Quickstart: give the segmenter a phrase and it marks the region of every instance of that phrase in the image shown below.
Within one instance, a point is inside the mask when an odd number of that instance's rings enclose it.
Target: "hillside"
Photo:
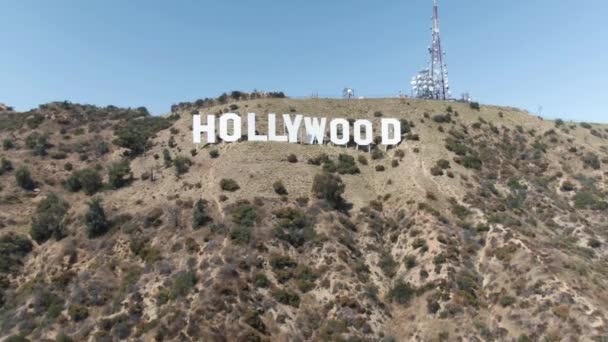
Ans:
[[[0,339],[42,341],[496,341],[604,341],[608,333],[608,125],[543,120],[513,108],[406,99],[331,100],[325,99],[293,100],[278,93],[267,97],[233,96],[176,105],[170,115],[152,118],[145,108],[129,109],[52,102],[26,113],[0,112],[0,252]],[[371,119],[377,127],[381,117],[401,118],[404,140],[397,148],[359,151],[354,147],[248,142],[196,145],[192,144],[192,113],[256,112],[263,119],[267,113]]]

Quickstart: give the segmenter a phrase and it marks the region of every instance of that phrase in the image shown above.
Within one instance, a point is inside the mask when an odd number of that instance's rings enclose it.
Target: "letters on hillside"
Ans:
[[[294,115],[282,114],[282,122],[278,122],[276,114],[268,114],[267,121],[267,131],[264,135],[256,130],[256,113],[247,113],[247,121],[246,134],[244,134],[242,118],[236,113],[227,113],[220,116],[218,120],[214,114],[206,115],[206,123],[201,123],[201,115],[194,115],[192,127],[193,131],[193,143],[201,143],[203,132],[208,143],[217,143],[217,137],[226,142],[235,142],[242,139],[250,141],[267,142],[265,141],[313,144],[324,144],[326,139],[326,133],[329,129],[329,141],[336,145],[347,145],[351,140],[351,134],[353,142],[360,146],[366,146],[374,143],[374,127],[370,120],[360,119],[350,122],[346,119],[340,118],[329,119],[325,118],[309,117],[298,114]],[[398,145],[401,141],[401,123],[398,119],[390,118],[381,118],[380,136],[381,138],[380,145]]]

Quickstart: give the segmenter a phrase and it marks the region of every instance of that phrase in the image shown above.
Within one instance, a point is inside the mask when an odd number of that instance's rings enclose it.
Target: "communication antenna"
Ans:
[[[350,99],[355,98],[355,93],[354,89],[346,87],[346,88],[343,89],[343,92],[342,97],[345,99]]]
[[[412,91],[412,95],[419,98],[446,100],[451,98],[451,94],[448,77],[447,66],[445,62],[445,54],[442,49],[440,36],[439,23],[438,0],[434,0],[432,23],[431,32],[432,30],[432,45],[428,48],[431,59],[428,68],[422,70],[411,80]]]

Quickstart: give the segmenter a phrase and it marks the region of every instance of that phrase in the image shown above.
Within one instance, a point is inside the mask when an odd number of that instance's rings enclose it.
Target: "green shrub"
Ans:
[[[462,165],[467,168],[472,169],[480,170],[482,166],[482,161],[478,158],[474,156],[465,156],[462,160]]]
[[[583,160],[585,167],[589,167],[595,170],[599,170],[601,166],[601,163],[599,158],[596,154],[592,153],[587,153],[583,158]]]
[[[363,155],[359,155],[358,158],[358,162],[362,165],[368,165],[368,161],[366,157]]]
[[[437,166],[438,167],[442,169],[449,169],[450,167],[450,162],[448,160],[442,159],[440,160],[438,160],[436,164]]]
[[[132,179],[130,166],[128,160],[121,160],[123,161],[112,163],[108,169],[108,180],[110,185],[115,189],[123,187],[129,184]]]
[[[84,169],[75,172],[71,174],[66,183],[66,187],[67,187],[69,191],[76,192],[82,189],[88,195],[92,195],[101,189],[103,185],[101,176],[96,170],[92,169]]]
[[[193,211],[192,225],[193,229],[197,229],[203,226],[209,222],[212,221],[210,217],[206,211],[207,204],[207,200],[199,199],[195,204]]]
[[[106,218],[105,212],[102,206],[100,198],[93,198],[88,204],[89,208],[85,216],[85,221],[87,229],[87,234],[89,238],[94,238],[105,234],[109,229],[110,225]]]
[[[7,172],[9,172],[13,170],[13,166],[11,161],[4,158],[1,158],[0,161],[0,175],[2,175]]]
[[[216,149],[214,149],[209,151],[209,156],[213,159],[218,158],[220,155],[219,151]]]
[[[415,288],[410,285],[409,283],[405,282],[401,279],[398,279],[394,284],[387,294],[388,300],[404,305],[408,304],[410,300],[414,297],[416,292]]]
[[[53,237],[57,240],[59,240],[65,236],[64,228],[64,218],[68,211],[69,207],[68,203],[54,193],[49,193],[38,205],[31,224],[30,234],[35,241],[42,243]]]
[[[170,288],[169,297],[173,299],[186,296],[196,284],[198,281],[195,271],[182,271],[177,273]]]
[[[294,278],[299,289],[303,294],[311,290],[316,286],[315,283],[318,277],[317,273],[309,267],[305,265],[298,265],[294,271]]]
[[[189,171],[189,167],[192,165],[192,161],[188,158],[183,156],[178,156],[173,160],[173,164],[175,167],[176,173],[177,175],[181,175],[186,173]]]
[[[286,289],[277,289],[273,291],[272,290],[272,295],[279,303],[292,306],[293,307],[298,308],[300,304],[300,298],[296,293]]]
[[[267,330],[266,326],[263,322],[257,310],[253,309],[249,309],[244,315],[244,319],[243,317],[244,322],[256,330],[262,333],[263,334],[265,334]],[[252,339],[248,339],[248,341],[252,341]]]
[[[233,241],[238,244],[247,244],[249,243],[251,239],[253,234],[252,227],[248,226],[236,226],[231,229],[230,236]]]
[[[73,321],[78,322],[88,318],[89,315],[88,308],[82,305],[78,304],[73,304],[68,307],[68,313],[70,317]]]
[[[384,152],[379,149],[378,147],[374,147],[372,150],[371,155],[371,159],[376,160],[382,159],[384,156]]]
[[[605,209],[608,207],[607,203],[600,200],[598,198],[594,193],[587,191],[579,191],[574,197],[574,204],[576,208],[581,209],[585,209],[600,210]]]
[[[256,208],[246,201],[243,201],[238,203],[236,207],[232,213],[232,219],[235,224],[248,227],[254,227],[257,217],[257,213]]]
[[[235,180],[231,179],[222,179],[220,182],[220,188],[225,191],[234,192],[240,189],[239,185],[238,184]]]
[[[329,161],[329,157],[327,154],[323,153],[322,153],[317,156],[308,160],[308,164],[319,166]]]
[[[148,140],[154,136],[159,131],[169,128],[171,125],[170,119],[162,117],[157,117],[145,116],[141,118],[129,120],[116,129],[114,133],[116,137],[114,141],[115,145],[129,149],[132,156],[135,156],[143,153],[148,148],[149,144]]]
[[[254,276],[254,283],[256,287],[261,288],[266,288],[270,286],[270,281],[264,273],[256,273]]]
[[[442,176],[444,174],[443,169],[437,166],[435,166],[430,169],[431,176]]]
[[[164,150],[163,148],[163,159],[165,167],[170,167],[173,163],[173,161],[169,150],[165,148]]]
[[[480,108],[480,104],[477,102],[470,102],[469,104],[470,108],[474,110],[478,110],[479,112]]]
[[[34,190],[36,186],[36,185],[35,181],[31,178],[31,175],[28,168],[24,166],[23,166],[17,170],[15,174],[16,181],[18,185],[22,188],[26,190]]]
[[[110,151],[109,148],[108,144],[105,141],[101,140],[95,142],[95,152],[96,156],[102,156],[106,154]]]
[[[287,158],[288,162],[293,163],[297,163],[298,161],[298,159],[296,155],[294,154],[289,154]]]
[[[340,196],[344,193],[345,187],[340,177],[329,173],[324,172],[316,175],[313,180],[312,191],[318,198],[326,200],[333,208],[338,209],[344,204],[344,199]]]
[[[279,195],[287,195],[288,193],[288,192],[284,185],[282,181],[281,182],[280,180],[273,183],[273,188],[276,194],[277,193]]]
[[[383,272],[387,277],[391,278],[395,275],[398,264],[394,259],[391,254],[387,252],[383,252],[380,257],[379,263],[378,265]]]
[[[298,247],[313,239],[315,235],[314,227],[308,220],[304,212],[299,209],[291,207],[286,207],[274,212],[274,214],[278,220],[274,228],[274,235],[278,238],[287,242],[293,246]]]
[[[514,297],[507,295],[505,295],[500,298],[499,302],[502,307],[506,307],[510,306],[516,302],[516,300]]]
[[[33,246],[30,240],[25,236],[12,232],[8,232],[0,237],[0,255],[2,256],[0,259],[0,273],[8,273],[16,271],[22,264],[21,260],[28,254],[31,252]]]
[[[3,141],[3,148],[4,150],[8,150],[14,148],[15,146],[12,140],[8,138],[5,138]]]
[[[451,116],[450,114],[444,114],[446,115],[440,114],[433,116],[433,121],[435,121],[437,123],[449,123],[452,121]]]
[[[336,172],[337,172],[342,175],[345,174],[358,174],[360,171],[358,167],[356,166],[354,157],[351,156],[347,154],[340,154],[338,158],[338,162],[336,166]]]

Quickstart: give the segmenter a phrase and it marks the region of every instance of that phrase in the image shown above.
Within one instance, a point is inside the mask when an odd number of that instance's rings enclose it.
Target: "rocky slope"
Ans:
[[[168,340],[193,341],[601,341],[608,336],[608,125],[543,120],[516,109],[411,99],[329,100],[291,100],[275,94],[272,98],[239,94],[177,105],[167,117],[149,117],[145,108],[127,109],[60,103],[49,103],[27,113],[0,112],[1,163],[0,168],[0,338],[58,341]],[[354,147],[245,142],[193,145],[190,115],[197,113],[300,113],[312,116],[367,118],[378,124],[382,116],[402,119],[404,140],[397,148],[359,151]]]

